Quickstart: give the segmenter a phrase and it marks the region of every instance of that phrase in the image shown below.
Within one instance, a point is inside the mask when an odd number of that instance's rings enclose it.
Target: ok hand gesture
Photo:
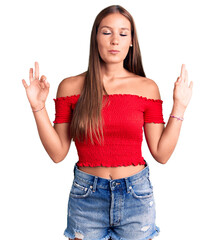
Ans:
[[[180,75],[175,83],[173,96],[174,104],[185,109],[186,109],[191,98],[193,85],[193,83],[191,80],[189,87],[188,84],[188,74],[187,70],[185,66],[185,64],[182,64],[181,70],[181,74]]]
[[[22,81],[22,82],[25,88],[28,99],[33,110],[33,111],[39,109],[45,105],[45,102],[47,98],[49,91],[50,84],[47,81],[45,76],[43,74],[40,79],[39,81],[39,66],[38,62],[35,62],[35,75],[33,78],[33,68],[30,68],[29,75],[30,84],[29,87],[23,78]]]

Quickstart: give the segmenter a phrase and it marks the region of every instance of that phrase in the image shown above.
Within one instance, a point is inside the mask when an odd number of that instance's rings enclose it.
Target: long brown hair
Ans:
[[[133,47],[130,47],[127,55],[125,59],[123,64],[124,68],[131,72],[141,76],[146,77],[143,69],[140,50],[137,35],[135,24],[133,19],[130,13],[125,9],[121,6],[117,5],[112,5],[102,10],[97,16],[95,20],[92,28],[90,44],[90,50],[88,70],[87,70],[82,91],[74,109],[71,124],[70,131],[70,135],[72,139],[76,138],[80,141],[90,138],[92,144],[94,145],[93,137],[93,133],[99,144],[101,144],[101,135],[102,137],[102,143],[104,143],[103,128],[103,120],[101,112],[103,106],[103,90],[108,97],[108,95],[101,80],[101,59],[99,53],[97,41],[97,34],[98,28],[103,18],[110,14],[115,13],[119,13],[126,17],[130,21],[131,27],[131,31],[132,41]]]

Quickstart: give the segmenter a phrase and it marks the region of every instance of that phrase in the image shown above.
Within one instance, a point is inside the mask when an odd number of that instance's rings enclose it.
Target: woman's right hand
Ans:
[[[49,91],[50,84],[47,81],[45,76],[43,74],[40,79],[39,81],[39,66],[38,62],[35,62],[35,75],[33,78],[33,68],[30,68],[29,75],[30,84],[29,87],[23,78],[22,81],[22,82],[25,88],[28,99],[33,110],[34,111],[44,107]]]

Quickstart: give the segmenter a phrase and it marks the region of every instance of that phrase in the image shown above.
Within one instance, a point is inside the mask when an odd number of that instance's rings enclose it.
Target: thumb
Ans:
[[[189,87],[190,88],[192,89],[193,87],[193,81],[191,81]]]
[[[179,76],[176,81],[176,84],[179,84],[181,79]]]
[[[45,79],[45,84],[49,89],[50,85],[49,82],[46,80]]]

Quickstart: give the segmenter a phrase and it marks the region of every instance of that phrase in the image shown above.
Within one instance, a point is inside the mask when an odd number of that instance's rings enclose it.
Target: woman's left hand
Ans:
[[[185,64],[182,64],[181,70],[181,74],[180,75],[175,83],[173,96],[174,104],[183,108],[186,109],[186,107],[187,107],[192,95],[193,82],[191,80],[189,87],[188,84],[188,74],[187,70],[185,66]]]

